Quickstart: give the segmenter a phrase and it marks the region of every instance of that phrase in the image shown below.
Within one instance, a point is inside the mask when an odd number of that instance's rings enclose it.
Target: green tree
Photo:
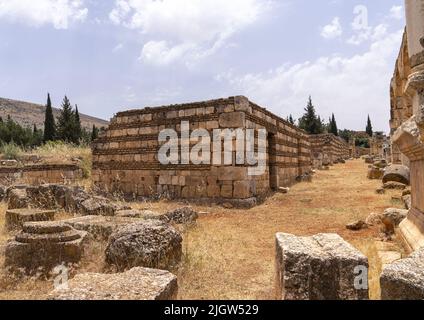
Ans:
[[[55,140],[56,136],[56,129],[52,106],[50,96],[50,94],[48,94],[45,114],[44,127],[44,136],[43,138],[44,142],[52,141]]]
[[[334,113],[333,112],[331,119],[330,118],[329,133],[335,134],[333,135],[337,136],[339,135],[339,134],[337,125]]]
[[[307,106],[304,110],[305,112],[303,116],[299,120],[299,127],[304,130],[310,134],[318,134],[323,133],[323,124],[321,118],[317,116],[314,105],[313,105],[311,96],[310,95]]]
[[[74,118],[76,130],[75,135],[75,139],[80,140],[82,139],[83,133],[82,127],[81,124],[80,117],[78,109],[78,107],[76,104],[75,109],[75,118]]]
[[[76,117],[75,113],[72,108],[71,104],[67,96],[65,96],[62,103],[62,108],[60,114],[58,118],[57,131],[57,135],[58,139],[67,142],[77,144],[79,143],[80,134],[77,127],[76,121]]]
[[[373,136],[373,129],[371,121],[369,114],[368,116],[366,129],[366,133],[371,137]]]
[[[93,126],[91,136],[91,141],[93,141],[97,139],[99,134],[99,130],[93,123]]]

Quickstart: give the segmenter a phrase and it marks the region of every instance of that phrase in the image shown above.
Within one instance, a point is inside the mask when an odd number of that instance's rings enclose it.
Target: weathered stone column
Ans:
[[[393,135],[393,141],[399,148],[402,153],[410,159],[411,179],[412,207],[407,218],[400,226],[401,233],[412,251],[424,246],[424,0],[406,0],[405,3],[407,23],[408,49],[411,66],[411,71],[406,84],[404,94],[412,100],[413,115],[410,119],[403,123]]]

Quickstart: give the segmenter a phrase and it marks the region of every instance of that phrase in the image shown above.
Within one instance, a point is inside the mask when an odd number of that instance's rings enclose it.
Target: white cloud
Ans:
[[[265,73],[236,76],[230,73],[216,77],[217,81],[228,81],[231,87],[236,93],[245,95],[273,112],[282,116],[286,116],[291,113],[299,117],[304,109],[308,95],[312,96],[320,114],[325,117],[329,117],[333,111],[336,115],[340,127],[356,129],[365,129],[354,125],[365,122],[367,114],[371,114],[376,128],[386,130],[388,126],[389,114],[389,97],[388,88],[394,65],[394,60],[399,49],[403,30],[399,30],[398,32],[387,34],[372,43],[368,51],[363,54],[343,57],[336,55],[320,58],[312,62],[306,62],[293,65],[285,65]]]
[[[110,13],[109,18],[115,24],[139,31],[148,40],[142,51],[141,58],[144,62],[159,65],[169,64],[179,59],[191,61],[210,55],[226,44],[227,40],[236,33],[257,21],[262,14],[271,6],[271,0],[164,0],[160,1],[144,0],[116,0],[115,7]]]
[[[341,36],[343,32],[342,26],[341,26],[339,17],[335,17],[330,24],[329,24],[322,28],[321,35],[323,37],[326,39],[333,39]]]
[[[400,20],[404,17],[404,10],[402,5],[398,6],[393,6],[390,11],[390,17],[395,19]]]
[[[38,27],[47,24],[52,24],[57,29],[67,29],[70,23],[76,21],[83,21],[87,17],[88,11],[82,0],[9,0],[0,0],[0,19],[7,19],[8,21],[24,23],[29,25]]]
[[[350,37],[347,41],[348,44],[357,45],[359,45],[369,40],[374,41],[378,40],[386,36],[388,27],[386,24],[380,24],[375,27],[370,27],[364,28],[360,30],[357,30],[355,34]]]

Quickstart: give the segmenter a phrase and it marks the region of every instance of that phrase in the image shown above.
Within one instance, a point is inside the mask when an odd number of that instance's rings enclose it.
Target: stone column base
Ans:
[[[399,234],[404,242],[408,250],[412,252],[424,247],[424,213],[414,208],[412,208],[409,213],[406,219],[400,224],[399,229]]]

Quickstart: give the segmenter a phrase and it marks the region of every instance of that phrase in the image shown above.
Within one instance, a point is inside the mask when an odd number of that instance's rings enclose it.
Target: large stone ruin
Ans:
[[[317,135],[310,135],[309,138],[311,146],[311,156],[314,168],[319,169],[323,166],[327,166],[342,162],[350,158],[350,151],[348,143],[341,138],[337,137],[333,134],[321,134]]]
[[[250,206],[271,190],[293,184],[298,177],[310,172],[311,168],[309,137],[304,131],[251,102],[246,97],[233,97],[229,98],[204,102],[128,111],[119,113],[113,119],[106,133],[95,142],[93,148],[93,179],[95,184],[102,189],[112,192],[118,191],[133,197],[160,197],[181,198],[194,200],[205,199],[218,202],[230,202],[234,199],[238,205]],[[159,132],[165,129],[174,129],[181,135],[182,121],[190,121],[190,130],[205,129],[212,138],[214,129],[267,129],[267,153],[268,163],[265,174],[259,176],[249,175],[247,164],[236,166],[234,149],[232,165],[190,164],[179,164],[161,165],[158,159],[158,152],[161,145],[158,141]],[[180,139],[185,148],[194,144],[187,139]],[[215,153],[211,147],[211,160]],[[234,135],[231,140],[235,145],[236,139]]]
[[[368,259],[361,253],[336,234],[321,234],[310,237],[298,237],[289,234],[280,233],[276,234],[276,291],[277,299],[290,300],[365,300],[369,299],[368,288]],[[362,283],[354,278],[359,275],[360,271],[366,271]],[[356,283],[364,287],[355,288]]]
[[[424,116],[424,0],[417,1],[406,1],[406,9],[407,25],[391,85],[391,121],[393,149],[392,153],[393,163],[400,163],[410,167],[411,199],[411,208],[407,219],[400,224],[400,233],[411,251],[417,250],[424,245]]]

